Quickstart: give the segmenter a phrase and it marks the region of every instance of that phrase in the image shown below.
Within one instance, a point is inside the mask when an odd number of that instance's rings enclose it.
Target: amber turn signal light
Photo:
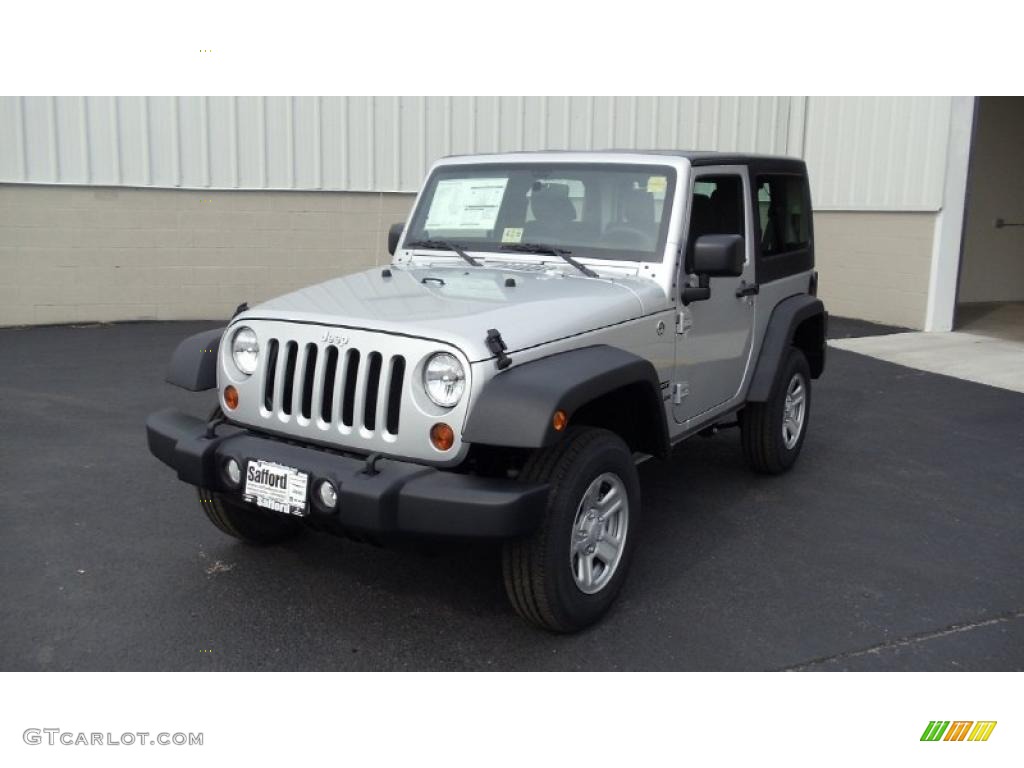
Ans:
[[[230,385],[225,388],[223,395],[224,405],[230,410],[235,410],[238,406],[239,401],[237,389],[233,386]]]
[[[431,427],[430,434],[431,442],[436,449],[440,451],[447,451],[454,445],[454,433],[451,427],[444,423],[437,423]]]
[[[567,425],[568,419],[567,414],[562,410],[556,410],[553,415],[552,420],[552,425],[555,431],[563,431]]]

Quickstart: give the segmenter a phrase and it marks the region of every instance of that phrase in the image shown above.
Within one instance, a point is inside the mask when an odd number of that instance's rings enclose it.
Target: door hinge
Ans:
[[[675,405],[681,404],[684,398],[688,396],[689,392],[688,382],[684,381],[679,382],[674,382],[672,389],[672,400]]]
[[[759,287],[757,284],[751,283],[741,280],[739,287],[736,290],[735,295],[737,298],[750,297],[759,293]]]
[[[676,325],[676,334],[686,336],[692,327],[692,316],[688,309],[683,309],[677,314]]]

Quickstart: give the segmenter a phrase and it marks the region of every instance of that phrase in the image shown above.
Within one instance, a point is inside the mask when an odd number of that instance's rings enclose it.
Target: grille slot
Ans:
[[[263,400],[265,410],[269,411],[273,410],[275,378],[277,371],[277,360],[279,348],[279,343],[277,339],[271,339],[268,345],[267,358],[265,365],[266,374],[264,387]]]
[[[336,377],[336,370],[339,356],[337,347],[330,345],[327,350],[325,358],[323,388],[320,415],[323,422],[330,424],[334,413],[334,393]]]
[[[332,429],[344,434],[370,439],[377,436],[391,441],[398,435],[401,421],[401,403],[405,387],[406,360],[403,355],[385,355],[378,351],[339,347],[335,345],[271,338],[266,344],[266,355],[262,364],[262,417],[287,423],[292,422],[313,436]]]
[[[379,396],[381,381],[382,358],[379,352],[371,352],[367,357],[368,368],[366,390],[368,395],[365,399],[363,418],[363,426],[371,432],[375,429],[377,414],[377,405]]]
[[[346,363],[343,389],[342,422],[346,427],[352,427],[354,422],[357,378],[360,366],[360,354],[358,350],[350,349],[345,356]]]
[[[284,370],[281,375],[281,379],[283,384],[283,391],[278,402],[282,411],[287,415],[291,415],[292,411],[294,388],[294,379],[298,350],[298,344],[293,341],[286,344],[284,360],[283,359]]]
[[[405,359],[401,356],[394,356],[391,361],[391,368],[388,385],[388,393],[386,427],[387,432],[391,434],[398,434],[401,403],[401,397],[405,371]]]
[[[306,419],[312,418],[312,406],[316,367],[318,355],[318,350],[315,344],[307,344],[305,350],[305,365],[302,373],[303,375],[301,409],[302,416]]]

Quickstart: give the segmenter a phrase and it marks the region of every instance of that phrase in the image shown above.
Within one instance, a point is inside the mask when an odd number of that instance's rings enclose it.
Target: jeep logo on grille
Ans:
[[[327,344],[334,344],[339,346],[343,346],[347,344],[349,340],[347,336],[330,331],[325,331],[322,336],[321,342]]]

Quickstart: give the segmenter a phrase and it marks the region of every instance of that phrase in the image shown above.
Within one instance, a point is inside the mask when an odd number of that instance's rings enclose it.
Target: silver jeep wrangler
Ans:
[[[515,610],[527,620],[552,631],[579,631],[605,614],[623,584],[642,520],[638,462],[668,456],[673,445],[692,435],[738,424],[747,461],[758,472],[780,473],[794,465],[807,431],[812,380],[822,375],[827,314],[816,295],[810,198],[805,165],[797,159],[698,152],[608,152],[538,152],[445,158],[432,168],[407,223],[393,226],[389,236],[392,264],[337,278],[237,312],[225,328],[190,337],[173,354],[168,381],[192,391],[218,389],[219,407],[207,421],[167,409],[148,417],[150,451],[198,489],[202,510],[220,530],[250,543],[276,543],[307,526],[376,541],[404,538],[501,538],[506,589]]]

